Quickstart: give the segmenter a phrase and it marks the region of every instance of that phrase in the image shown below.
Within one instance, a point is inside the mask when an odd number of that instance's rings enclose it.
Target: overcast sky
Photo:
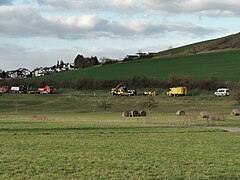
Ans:
[[[37,67],[54,65],[59,60],[66,62],[73,62],[77,54],[82,54],[85,56],[92,56],[114,58],[122,58],[127,54],[133,54],[140,50],[144,52],[154,52],[191,43],[209,39],[216,38],[239,32],[240,26],[240,0],[0,0],[0,69],[7,70],[12,70],[21,67],[25,67],[31,70]]]

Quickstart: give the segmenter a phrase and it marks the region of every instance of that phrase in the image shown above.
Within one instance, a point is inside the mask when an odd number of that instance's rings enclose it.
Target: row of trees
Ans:
[[[99,64],[99,62],[96,56],[92,57],[85,57],[82,55],[78,54],[75,59],[74,62],[75,69],[76,68],[82,68],[91,67]]]
[[[125,83],[127,87],[136,89],[140,88],[145,89],[150,89],[157,88],[168,89],[169,87],[184,86],[188,87],[188,89],[214,90],[220,87],[228,87],[235,91],[240,90],[240,83],[230,82],[231,81],[224,82],[218,81],[216,78],[212,77],[202,80],[196,80],[188,76],[180,76],[170,75],[167,80],[160,80],[152,78],[140,77],[135,77],[124,80],[119,79],[115,80],[103,80],[91,79],[69,80],[56,80],[58,81],[48,79],[37,81],[31,82],[23,79],[19,79],[8,81],[0,81],[0,85],[8,85],[8,86],[24,84],[30,87],[35,88],[45,86],[46,84],[51,85],[57,88],[61,88],[78,89],[76,90],[85,89],[109,89],[116,86],[121,82]]]

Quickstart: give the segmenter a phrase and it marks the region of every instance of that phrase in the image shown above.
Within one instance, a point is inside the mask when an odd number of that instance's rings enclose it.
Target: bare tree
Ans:
[[[156,98],[152,97],[149,97],[148,99],[144,101],[140,104],[143,108],[147,108],[148,112],[149,111],[158,106],[158,100],[157,102]]]
[[[240,104],[240,92],[237,92],[234,97],[234,100],[237,101],[238,104]]]
[[[102,110],[107,111],[107,109],[111,109],[112,105],[112,103],[107,97],[103,97],[99,102],[99,108],[104,109]]]

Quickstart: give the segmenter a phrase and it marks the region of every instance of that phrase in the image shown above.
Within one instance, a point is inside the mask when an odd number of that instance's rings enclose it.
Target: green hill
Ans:
[[[217,52],[233,50],[239,50],[240,48],[240,33],[235,34],[224,37],[215,39],[201,42],[188,45],[180,47],[159,52],[154,54],[155,59],[156,58],[163,57],[168,57],[185,56],[197,54],[209,53],[213,52]]]
[[[240,73],[239,69],[240,65],[240,33],[221,38],[197,43],[152,54],[154,56],[149,59],[135,60],[106,65],[101,65],[89,68],[76,70],[67,72],[58,73],[46,76],[45,77],[31,78],[29,80],[53,79],[54,80],[67,80],[90,79],[99,79],[104,80],[121,79],[121,80],[138,76],[142,77],[153,78],[161,80],[166,80],[171,74],[178,75],[185,75],[190,76],[196,79],[203,79],[211,77],[215,77],[222,81],[230,80],[233,81],[240,81]]]
[[[138,76],[151,78],[155,78],[160,80],[164,80],[168,78],[170,74],[179,75],[188,75],[196,79],[204,79],[210,77],[215,77],[223,81],[229,80],[234,81],[240,81],[240,73],[239,69],[240,65],[240,50],[236,50],[234,51],[228,51],[187,56],[158,58],[144,60],[140,60],[125,62],[102,66],[97,66],[90,68],[83,69],[60,73],[38,78],[39,79],[67,80],[71,79],[72,80],[84,79],[88,78],[93,79],[124,79],[133,77]]]

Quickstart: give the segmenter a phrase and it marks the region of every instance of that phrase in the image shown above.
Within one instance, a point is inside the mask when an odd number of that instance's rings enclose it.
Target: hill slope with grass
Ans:
[[[233,50],[240,50],[240,33],[238,33],[236,34],[231,35],[224,37],[215,39],[201,42],[188,45],[164,51],[159,52],[154,54],[155,59],[156,58],[165,57],[187,56],[190,55],[206,53],[217,52]]]
[[[89,68],[54,74],[43,77],[34,78],[30,78],[29,81],[36,81],[44,79],[57,80],[71,80],[88,79],[111,80],[124,80],[128,78],[139,77],[154,78],[160,80],[164,80],[168,79],[169,75],[179,75],[190,76],[195,79],[205,79],[210,77],[214,77],[221,81],[240,81],[240,73],[239,69],[240,61],[240,33],[221,38],[197,43],[165,51],[154,53],[152,58],[122,62],[106,65],[101,65]]]
[[[222,81],[240,81],[240,73],[239,69],[240,65],[240,50],[236,50],[234,51],[221,52],[193,55],[189,56],[171,57],[150,59],[125,62],[102,66],[97,66],[89,68],[54,74],[48,76],[30,79],[31,80],[40,80],[44,79],[61,80],[68,80],[91,79],[110,80],[115,79],[119,79],[123,80],[127,78],[130,78],[138,76],[142,77],[153,78],[161,80],[165,80],[171,75],[183,75],[190,76],[195,79],[205,79],[211,77],[215,77]]]

